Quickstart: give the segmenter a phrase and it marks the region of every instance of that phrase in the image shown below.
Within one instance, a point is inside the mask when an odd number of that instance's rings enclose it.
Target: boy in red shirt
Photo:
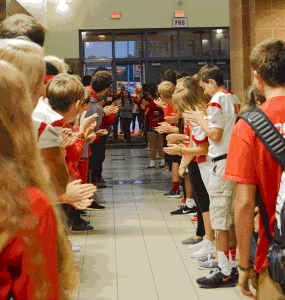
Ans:
[[[244,295],[255,298],[248,285],[249,279],[251,279],[253,285],[256,289],[255,272],[259,273],[259,278],[257,288],[257,299],[284,299],[284,295],[279,285],[271,280],[268,273],[268,262],[266,256],[267,250],[269,246],[264,227],[261,219],[259,216],[259,240],[257,248],[255,262],[256,270],[254,271],[250,261],[251,238],[252,238],[255,203],[255,191],[258,184],[265,207],[269,221],[270,232],[273,236],[276,210],[276,202],[282,171],[281,167],[272,156],[250,126],[244,121],[240,119],[234,128],[230,144],[227,163],[224,178],[232,180],[237,182],[235,204],[235,222],[238,246],[239,248],[239,263],[240,269],[239,284]],[[253,70],[254,80],[254,84],[262,94],[266,97],[267,101],[260,107],[279,131],[284,135],[285,111],[285,43],[279,40],[271,39],[261,43],[254,48],[250,57],[250,63]]]

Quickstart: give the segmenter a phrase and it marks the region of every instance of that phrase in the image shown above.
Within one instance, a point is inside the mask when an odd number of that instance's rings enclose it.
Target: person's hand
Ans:
[[[180,142],[181,138],[180,135],[176,134],[170,134],[166,136],[166,140],[168,144],[175,144],[179,142]]]
[[[183,178],[184,174],[186,171],[186,167],[185,167],[181,165],[179,167],[179,172],[178,170],[179,176]]]
[[[121,100],[119,99],[117,100],[116,100],[110,105],[117,106],[121,103]]]
[[[119,110],[119,108],[118,107],[113,105],[108,105],[110,106],[106,106],[103,108],[104,114],[105,112],[105,116],[106,116],[117,113]]]
[[[93,196],[97,189],[97,187],[92,184],[81,184],[81,179],[79,180],[75,180],[71,182],[67,185],[66,192],[66,193],[68,197],[68,203],[75,207],[77,209],[85,209],[89,206],[90,206],[93,201],[92,199],[89,199]]]
[[[162,108],[162,109],[167,107],[167,104],[160,98],[156,99],[155,98],[154,103],[155,103],[157,107]]]
[[[60,149],[63,150],[68,147],[72,145],[77,141],[78,137],[78,135],[70,130],[65,130],[69,128],[65,128],[61,131],[60,135],[62,138],[62,139],[59,146]]]
[[[98,114],[96,114],[96,113],[91,116],[87,118],[85,118],[87,111],[84,111],[81,117],[80,122],[80,126],[79,133],[81,133],[85,134],[85,133],[87,130],[94,122],[98,116]]]
[[[171,126],[170,124],[166,122],[163,122],[159,124],[160,125],[156,127],[155,130],[159,133],[167,133],[171,132],[172,128],[172,124]]]
[[[96,133],[97,136],[104,136],[108,134],[108,131],[105,129],[99,129]]]
[[[201,123],[204,119],[204,118],[201,111],[197,108],[197,110],[196,111],[192,111],[186,110],[185,111],[183,114],[184,119],[189,122],[189,121],[192,122],[197,123],[195,124],[201,125]]]
[[[97,136],[96,135],[94,131],[93,133],[89,134],[86,139],[86,142],[89,143],[89,144],[94,142]]]
[[[168,144],[168,147],[164,147],[163,150],[166,153],[170,155],[181,155],[181,146],[176,144]]]
[[[166,115],[165,120],[170,123],[175,124],[177,123],[179,119],[179,115],[175,113],[172,113],[172,116],[167,116]]]
[[[253,299],[256,299],[256,296],[250,291],[249,286],[249,280],[251,280],[252,286],[255,288],[253,289],[257,289],[257,279],[256,274],[254,268],[251,268],[251,270],[247,272],[240,270],[239,271],[239,279],[238,283],[240,287],[242,293],[246,296]]]

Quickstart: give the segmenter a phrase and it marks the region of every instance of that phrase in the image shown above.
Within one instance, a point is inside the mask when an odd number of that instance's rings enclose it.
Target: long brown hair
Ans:
[[[26,81],[23,74],[17,69],[5,61],[0,61],[0,99],[1,103],[0,116],[0,132],[1,136],[0,153],[0,186],[1,190],[0,205],[0,226],[1,230],[0,239],[0,251],[2,251],[14,237],[22,237],[25,243],[25,252],[30,259],[30,271],[32,276],[34,291],[33,299],[46,299],[51,291],[49,290],[50,281],[47,270],[48,267],[42,257],[43,250],[37,239],[36,233],[37,229],[37,221],[31,212],[31,204],[26,191],[29,187],[35,187],[45,193],[49,199],[55,215],[57,230],[57,263],[59,278],[59,283],[60,299],[69,299],[68,292],[72,290],[76,284],[76,277],[73,256],[69,243],[66,236],[66,229],[59,216],[57,207],[58,201],[55,195],[51,191],[49,183],[44,177],[43,172],[43,165],[37,145],[36,133],[31,120],[31,114],[33,109]]]
[[[196,112],[197,108],[205,114],[206,107],[206,103],[198,98],[193,91],[187,88],[180,88],[175,91],[172,97],[172,101],[178,112],[182,113],[186,110],[191,110]]]

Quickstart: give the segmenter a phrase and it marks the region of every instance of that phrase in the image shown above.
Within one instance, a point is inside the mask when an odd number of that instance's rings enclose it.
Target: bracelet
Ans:
[[[83,138],[84,139],[85,138],[85,134],[84,133],[80,133],[78,136],[78,138]]]
[[[243,271],[246,272],[250,271],[253,267],[253,265],[249,266],[251,267],[245,268],[244,268],[239,265],[238,264],[238,268]]]

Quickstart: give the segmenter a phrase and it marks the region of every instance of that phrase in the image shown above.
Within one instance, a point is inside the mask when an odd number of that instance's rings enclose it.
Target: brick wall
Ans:
[[[79,58],[66,58],[64,59],[66,63],[74,68],[74,73],[78,75],[79,75]]]
[[[230,51],[231,61],[231,86],[233,90],[241,100],[243,99],[244,91],[251,83],[252,79],[251,70],[249,63],[249,57],[251,52],[255,45],[268,38],[272,38],[285,39],[285,0],[230,0],[229,4],[230,10],[230,27],[231,47]]]

